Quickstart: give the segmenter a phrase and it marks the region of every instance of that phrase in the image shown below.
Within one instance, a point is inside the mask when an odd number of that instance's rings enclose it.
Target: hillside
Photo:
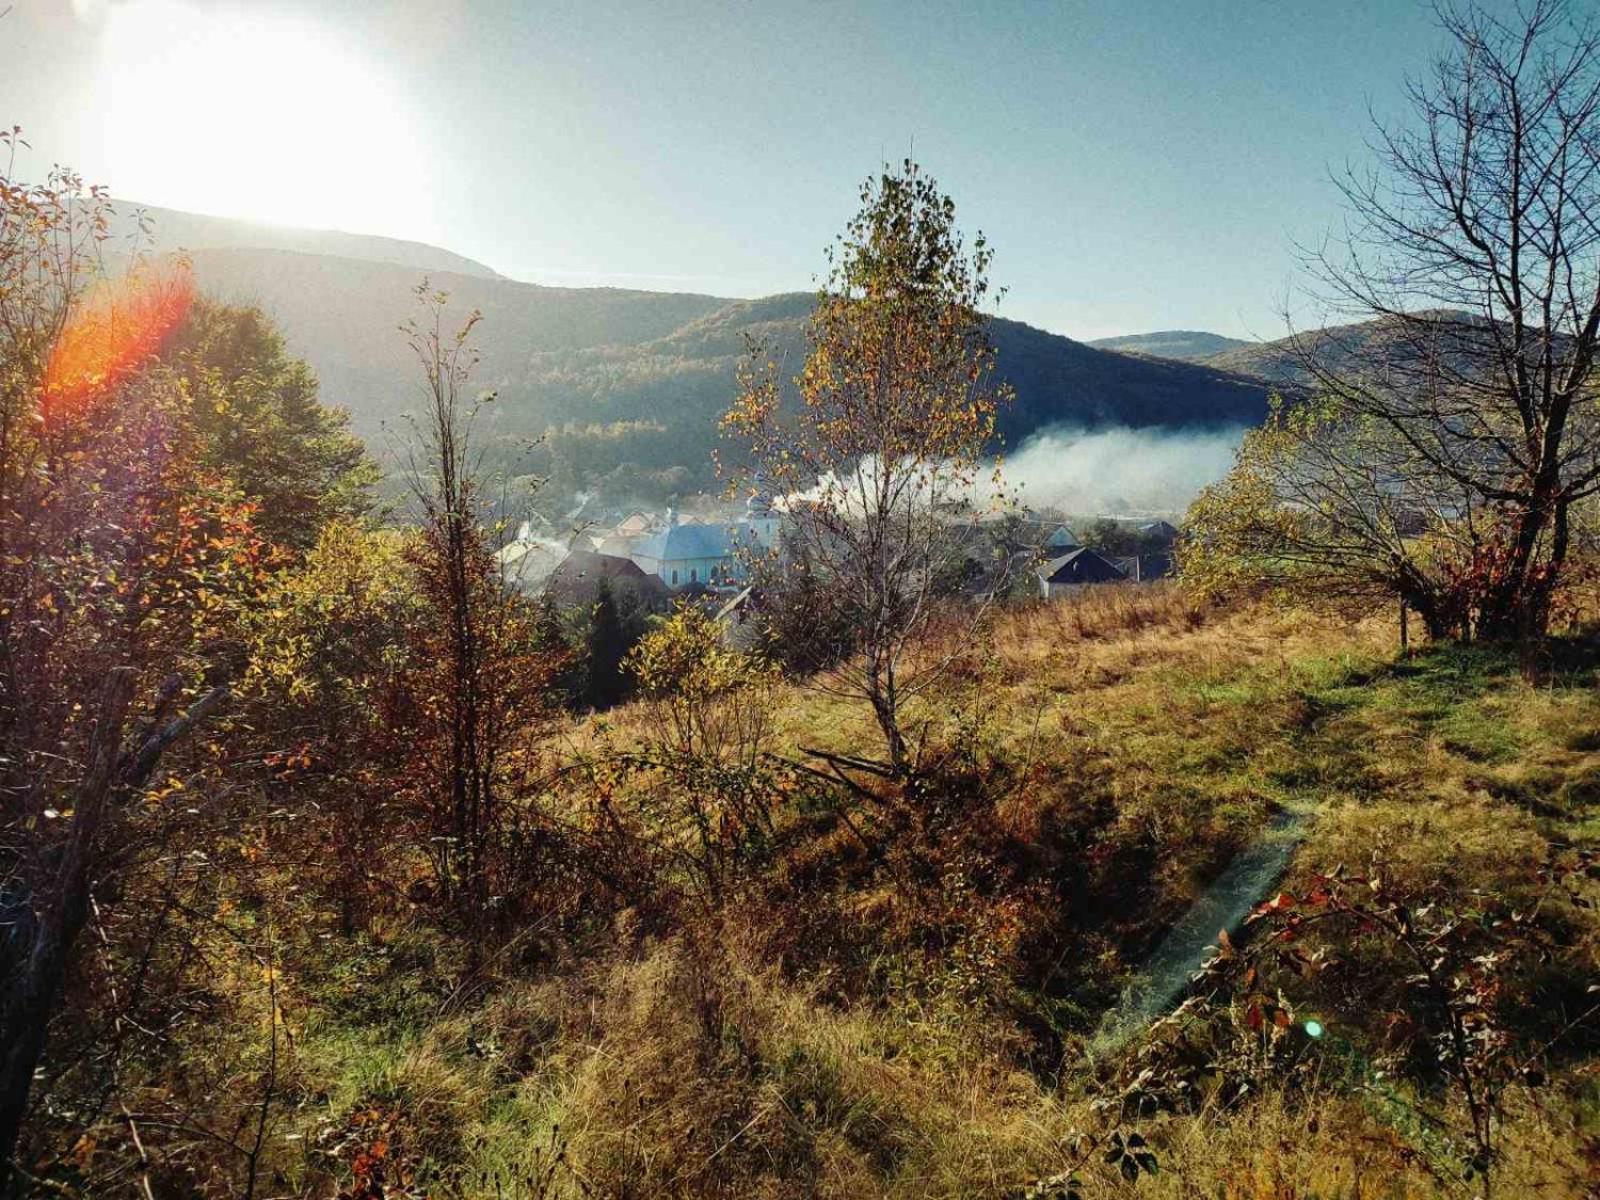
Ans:
[[[1234,372],[1278,384],[1304,384],[1311,379],[1303,364],[1306,352],[1312,352],[1318,361],[1338,370],[1353,369],[1356,365],[1380,363],[1397,351],[1410,358],[1415,356],[1396,338],[1394,321],[1377,318],[1369,321],[1323,327],[1269,342],[1243,343],[1204,358],[1204,364],[1221,371]],[[1441,310],[1426,315],[1440,319],[1440,328],[1451,337],[1466,340],[1476,338],[1487,327],[1482,319],[1468,312]]]
[[[396,265],[421,271],[446,272],[488,279],[501,278],[492,268],[464,256],[428,244],[373,235],[285,226],[193,213],[119,200],[112,234],[118,244],[127,242],[137,231],[136,213],[144,215],[152,241],[147,248],[157,253],[222,249],[283,250]]]
[[[1203,331],[1171,330],[1140,334],[1127,335],[1091,340],[1086,345],[1099,349],[1187,361],[1198,362],[1232,349],[1247,346],[1251,344],[1243,340]]]
[[[1322,972],[1287,969],[1217,1010],[1193,1006],[1183,1026],[1107,1026],[1144,964],[1173,960],[1177,995],[1226,925],[1272,894],[1315,897],[1319,872],[1383,861],[1388,887],[1432,898],[1419,923],[1490,893],[1537,909],[1559,947],[1527,977],[1500,966],[1524,1036],[1536,1045],[1578,1008],[1594,968],[1595,916],[1539,882],[1548,855],[1591,830],[1600,772],[1593,642],[1563,641],[1555,673],[1535,687],[1503,651],[1440,646],[1400,661],[1386,625],[1336,626],[1277,608],[1194,609],[1173,591],[1110,588],[1073,601],[1001,612],[984,666],[975,655],[915,715],[941,753],[938,790],[910,805],[792,781],[770,809],[770,833],[714,873],[688,811],[667,808],[671,776],[648,770],[592,771],[667,736],[664,714],[640,703],[551,732],[564,753],[592,766],[541,800],[573,840],[630,835],[582,894],[608,917],[565,946],[558,917],[542,918],[500,956],[476,968],[401,900],[360,939],[337,937],[317,898],[271,884],[288,867],[248,866],[283,932],[278,967],[298,1025],[293,1093],[319,1099],[285,1113],[267,1160],[307,1194],[381,1164],[407,1195],[554,1197],[646,1195],[808,1197],[1067,1196],[1029,1185],[1073,1172],[1085,1198],[1135,1195],[1106,1147],[1137,1132],[1159,1163],[1137,1195],[1404,1198],[1457,1195],[1465,1115],[1421,1066],[1429,1009],[1396,993],[1409,961],[1373,938],[1348,965],[1338,936],[1315,929],[1277,939],[1284,963],[1327,962]],[[1579,1198],[1593,1181],[1592,1040],[1562,1036],[1537,1091],[1517,1087],[1498,1134],[1496,1194]],[[786,759],[807,747],[871,754],[875,734],[863,706],[788,684],[776,694],[771,748]],[[1217,901],[1236,864],[1269,843],[1288,873]],[[1174,960],[1165,934],[1198,913],[1199,942]],[[676,829],[683,840],[669,867],[638,849]],[[241,1015],[223,1044],[248,1044],[258,1025]],[[223,968],[240,951],[219,936],[208,948]],[[1250,1005],[1284,1005],[1264,1027]]]
[[[1276,383],[1304,383],[1307,377],[1294,348],[1294,339],[1287,337],[1269,342],[1247,343],[1223,349],[1204,358],[1204,364],[1220,370],[1237,372]],[[1364,342],[1371,331],[1363,324],[1340,326],[1326,331],[1351,347],[1351,353],[1355,353]]]
[[[294,351],[306,357],[323,382],[325,398],[350,410],[358,429],[368,435],[409,407],[416,386],[415,369],[398,327],[415,314],[414,290],[423,272],[417,267],[280,250],[227,248],[195,252],[191,257],[201,289],[226,301],[261,305],[284,331]],[[476,308],[485,316],[475,341],[483,357],[473,380],[478,387],[500,389],[507,409],[517,409],[537,355],[652,342],[727,303],[709,296],[606,289],[549,288],[496,278],[431,271],[431,284],[451,294],[451,306],[463,319]],[[570,394],[549,413],[552,422],[583,417],[587,406],[583,395]]]
[[[788,363],[799,365],[811,295],[796,293],[746,301],[691,294],[545,287],[502,279],[434,271],[433,284],[449,291],[460,315],[479,308],[484,315],[474,339],[483,356],[473,384],[499,393],[483,428],[499,445],[499,462],[512,474],[556,475],[568,489],[633,481],[649,495],[708,486],[717,419],[735,394],[735,371],[749,335],[764,339]],[[397,328],[412,312],[417,267],[285,250],[232,248],[195,251],[191,256],[202,288],[227,300],[260,303],[322,378],[325,399],[349,409],[359,432],[375,442],[415,398],[416,372]],[[1258,381],[1209,366],[1113,353],[1002,318],[993,324],[1000,371],[1015,387],[1018,401],[1002,423],[1008,445],[1048,426],[1218,427],[1254,422],[1265,412],[1266,390]],[[531,454],[521,449],[528,440],[555,430],[557,435]]]

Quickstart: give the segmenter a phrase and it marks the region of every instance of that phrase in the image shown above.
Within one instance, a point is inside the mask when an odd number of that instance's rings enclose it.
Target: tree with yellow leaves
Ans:
[[[743,486],[787,511],[788,569],[818,577],[824,606],[817,628],[851,628],[854,644],[816,684],[869,702],[883,737],[888,761],[871,765],[897,781],[912,773],[915,754],[903,725],[903,706],[941,677],[950,655],[932,648],[927,636],[939,608],[937,575],[971,533],[985,502],[976,499],[999,410],[1011,394],[993,375],[994,353],[981,308],[990,295],[987,273],[992,251],[980,233],[969,250],[956,226],[954,202],[910,160],[864,183],[860,209],[829,256],[831,269],[808,327],[809,355],[793,385],[800,406],[789,405],[779,367],[757,345],[741,377],[741,392],[723,420],[724,430],[745,450]],[[963,610],[964,621],[981,617],[982,604]]]

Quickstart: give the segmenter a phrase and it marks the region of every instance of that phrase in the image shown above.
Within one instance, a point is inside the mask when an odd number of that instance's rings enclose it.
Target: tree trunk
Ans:
[[[1476,633],[1480,639],[1526,643],[1542,639],[1547,631],[1553,590],[1566,556],[1568,537],[1567,502],[1552,496],[1553,488],[1538,487],[1534,498],[1519,516],[1509,564],[1501,578],[1490,588],[1480,607]],[[1547,534],[1552,542],[1546,562],[1538,562],[1538,544]]]
[[[0,1194],[10,1194],[15,1152],[29,1104],[32,1083],[44,1050],[50,1015],[64,979],[69,952],[85,922],[87,910],[87,883],[66,911],[42,923],[30,953],[6,988],[0,1027],[4,1031],[5,1045],[0,1054]]]
[[[229,692],[224,686],[212,689],[181,716],[143,736],[125,754],[122,749],[127,712],[134,686],[134,672],[127,667],[111,671],[100,703],[97,722],[89,743],[84,774],[74,793],[72,829],[56,851],[59,860],[46,895],[23,898],[39,915],[28,927],[32,942],[16,956],[16,967],[0,989],[0,1195],[11,1189],[15,1152],[29,1104],[31,1086],[45,1048],[49,1021],[62,987],[74,946],[86,923],[97,860],[106,831],[120,797],[145,785],[165,750],[223,703]]]
[[[120,745],[134,678],[129,669],[112,671],[100,704],[95,730],[90,740],[84,777],[75,791],[73,823],[65,842],[58,847],[59,860],[47,896],[26,898],[30,902],[44,901],[33,929],[32,944],[17,956],[17,966],[0,995],[0,1160],[0,1194],[10,1189],[16,1149],[29,1101],[32,1083],[44,1050],[50,1016],[65,977],[69,956],[87,918],[92,862],[119,775]]]

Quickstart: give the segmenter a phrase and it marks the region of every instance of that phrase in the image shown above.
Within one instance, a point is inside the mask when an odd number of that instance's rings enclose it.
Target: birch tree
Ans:
[[[809,355],[792,385],[799,404],[787,403],[780,369],[758,345],[741,377],[741,392],[722,424],[746,454],[746,488],[787,511],[786,534],[794,566],[822,582],[816,593],[826,608],[818,627],[853,629],[855,645],[817,683],[868,702],[884,741],[883,774],[900,780],[915,766],[903,715],[906,704],[941,679],[951,655],[928,638],[937,610],[936,573],[983,513],[974,497],[1009,389],[994,378],[994,353],[981,307],[992,298],[987,277],[992,252],[980,233],[969,250],[956,225],[954,202],[910,160],[867,181],[860,190],[861,208],[829,255],[830,270],[808,327]],[[982,604],[964,610],[961,621],[978,620]]]

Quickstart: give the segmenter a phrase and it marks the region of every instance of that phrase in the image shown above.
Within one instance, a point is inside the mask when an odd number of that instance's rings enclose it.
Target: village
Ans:
[[[669,507],[663,510],[604,508],[590,494],[578,493],[573,507],[553,520],[537,513],[519,522],[515,534],[496,554],[503,579],[525,594],[546,597],[560,610],[571,611],[595,605],[603,585],[638,610],[663,613],[676,601],[701,601],[725,628],[736,629],[759,599],[761,573],[773,568],[781,575],[790,556],[794,514],[754,497],[743,506],[686,514]],[[954,509],[948,516],[948,562],[937,583],[941,592],[977,603],[1001,599],[1063,599],[1091,586],[1152,583],[1172,575],[1178,528],[1164,517],[1146,514],[1071,518],[1055,510],[1020,508],[978,514]]]

